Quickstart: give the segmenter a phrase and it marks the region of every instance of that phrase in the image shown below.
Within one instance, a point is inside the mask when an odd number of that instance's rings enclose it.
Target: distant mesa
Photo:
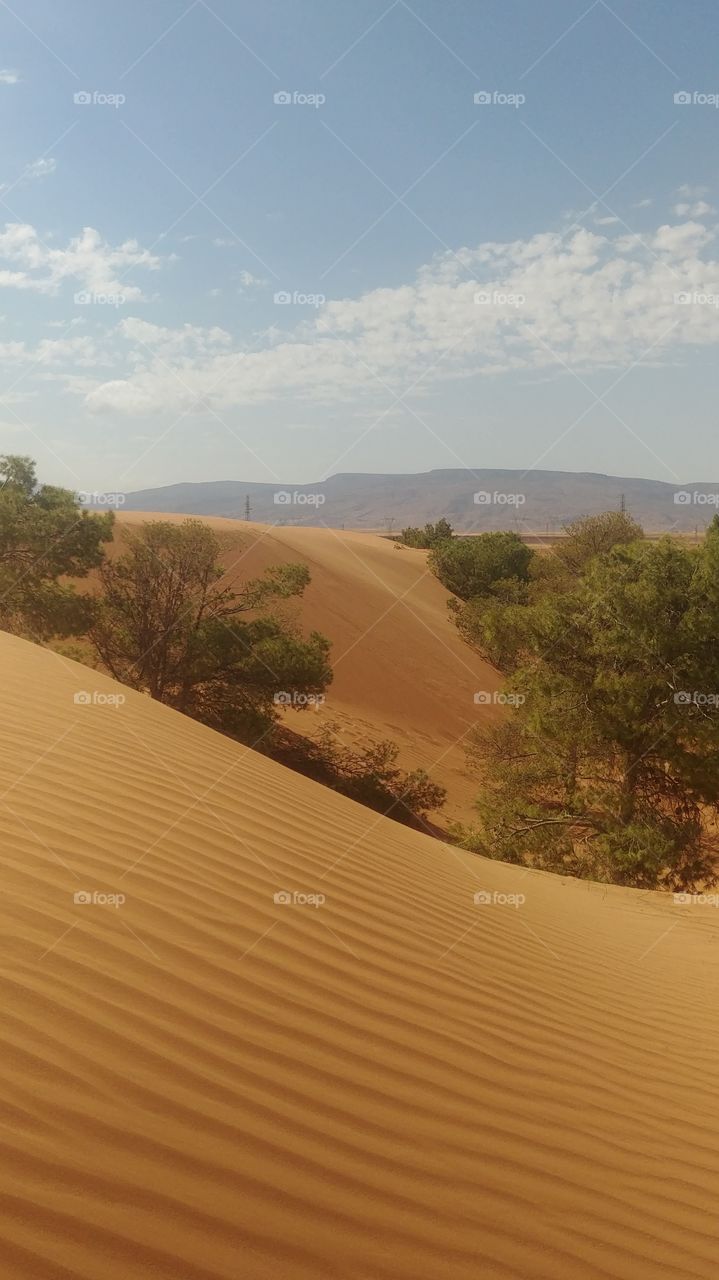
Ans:
[[[343,473],[307,484],[228,481],[175,484],[126,494],[124,509],[244,519],[266,524],[321,525],[398,533],[403,527],[420,525],[446,516],[458,532],[511,528],[523,533],[557,533],[567,521],[624,506],[649,533],[702,531],[719,508],[719,482],[669,483],[650,479],[542,470],[470,469],[441,469],[418,474]]]

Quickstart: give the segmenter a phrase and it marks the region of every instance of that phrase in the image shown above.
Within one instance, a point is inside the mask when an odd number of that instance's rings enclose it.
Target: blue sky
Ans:
[[[240,479],[306,482],[339,471],[410,471],[459,466],[595,470],[678,481],[718,478],[716,348],[719,337],[719,264],[716,244],[719,8],[708,0],[616,0],[611,4],[524,0],[382,2],[197,0],[124,0],[122,5],[75,0],[28,0],[0,7],[0,99],[3,115],[0,203],[0,450],[35,455],[43,478],[79,489],[122,491],[183,480]]]

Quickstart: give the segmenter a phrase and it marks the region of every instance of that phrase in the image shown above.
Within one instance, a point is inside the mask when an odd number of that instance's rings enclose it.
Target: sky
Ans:
[[[183,481],[224,479],[306,483],[340,472],[410,472],[459,467],[594,471],[678,482],[719,480],[717,424],[718,256],[719,9],[714,0],[451,0],[151,0],[0,0],[0,103],[3,121],[0,178],[0,451],[34,456],[42,479],[84,492],[120,493]]]

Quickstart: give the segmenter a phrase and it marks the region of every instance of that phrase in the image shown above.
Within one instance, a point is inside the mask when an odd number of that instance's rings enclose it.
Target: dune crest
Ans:
[[[716,976],[719,912],[706,902],[676,905],[667,897],[564,880],[474,858],[384,819],[88,669],[10,636],[1,636],[4,683],[0,697],[0,822],[2,826],[2,1198],[0,1205],[3,1273],[24,1280],[237,1280],[458,1280],[655,1279],[716,1277],[719,1122],[716,1112]]]

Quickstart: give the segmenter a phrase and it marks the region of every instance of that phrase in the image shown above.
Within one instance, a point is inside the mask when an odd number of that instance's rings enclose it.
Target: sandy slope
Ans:
[[[391,542],[376,535],[319,528],[277,527],[211,518],[205,521],[230,541],[224,560],[240,578],[259,574],[266,566],[290,560],[308,563],[313,579],[296,611],[306,630],[316,629],[331,639],[334,680],[320,712],[289,712],[287,719],[293,729],[311,735],[323,722],[334,721],[349,744],[390,739],[399,745],[403,767],[423,767],[450,792],[443,816],[473,821],[477,781],[466,774],[465,738],[472,725],[499,717],[500,708],[474,704],[474,692],[499,690],[502,681],[496,670],[476,656],[460,639],[447,611],[448,593],[427,569],[425,552],[396,549]],[[181,520],[182,516],[151,516],[130,512],[121,514],[119,524],[135,524],[149,518]]]
[[[76,691],[121,692],[117,685],[23,641],[0,636],[0,812],[3,873],[0,1003],[3,1013],[0,1232],[3,1276],[48,1280],[279,1280],[543,1280],[713,1278],[717,1275],[719,1168],[716,991],[719,913],[707,905],[678,906],[658,895],[602,888],[485,862],[398,827],[129,690],[125,706],[74,704]],[[527,895],[524,906],[473,904],[477,889]],[[326,895],[323,906],[274,904],[280,889]],[[76,891],[125,894],[124,905],[74,904]]]

